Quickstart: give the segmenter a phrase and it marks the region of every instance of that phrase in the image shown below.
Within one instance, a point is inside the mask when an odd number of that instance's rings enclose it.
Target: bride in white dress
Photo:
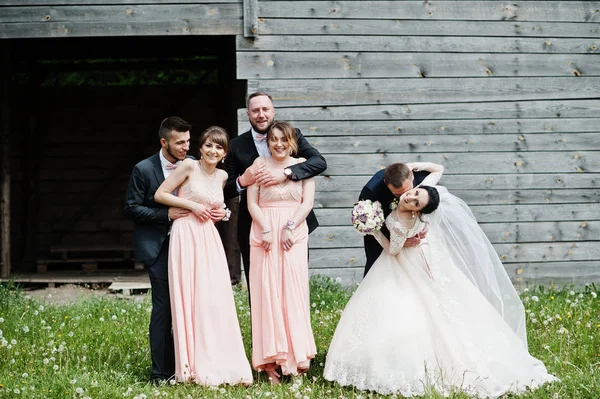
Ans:
[[[391,236],[389,241],[380,233],[375,236],[385,249],[350,300],[341,317],[327,355],[324,376],[328,380],[383,394],[397,393],[407,397],[423,395],[434,390],[447,396],[453,392],[462,391],[475,396],[495,398],[509,392],[519,393],[557,379],[548,373],[543,363],[527,353],[524,308],[495,251],[466,204],[439,185],[434,188],[423,185],[436,185],[440,175],[429,175],[422,184],[401,196],[397,208],[385,220]],[[420,246],[403,248],[404,241],[427,229],[427,234]],[[438,210],[428,215],[423,215],[435,209],[439,200]]]

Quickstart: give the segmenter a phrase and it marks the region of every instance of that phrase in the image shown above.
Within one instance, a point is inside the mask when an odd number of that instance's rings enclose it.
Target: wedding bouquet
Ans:
[[[384,214],[380,202],[376,201],[374,202],[370,200],[361,200],[356,203],[352,212],[352,222],[354,226],[361,235],[368,235],[380,230],[385,220]]]

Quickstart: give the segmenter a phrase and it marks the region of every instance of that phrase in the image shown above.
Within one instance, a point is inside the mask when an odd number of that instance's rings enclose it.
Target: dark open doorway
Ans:
[[[133,164],[159,150],[157,131],[161,120],[170,115],[179,116],[193,124],[191,155],[198,155],[197,138],[204,128],[215,124],[226,128],[232,137],[237,134],[236,109],[244,107],[245,82],[235,80],[235,36],[174,36],[170,37],[139,37],[9,40],[4,43],[11,53],[10,118],[11,208],[12,273],[33,272],[40,259],[66,256],[52,249],[87,246],[131,247],[133,224],[122,213],[125,189]],[[16,49],[25,56],[16,57]]]

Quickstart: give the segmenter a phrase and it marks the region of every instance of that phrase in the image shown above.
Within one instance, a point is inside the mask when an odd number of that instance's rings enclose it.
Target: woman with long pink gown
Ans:
[[[253,378],[242,340],[229,274],[227,261],[221,239],[214,224],[221,216],[220,211],[224,206],[223,187],[228,174],[215,166],[223,157],[227,148],[227,136],[210,127],[201,137],[201,150],[202,156],[200,161],[184,160],[157,191],[157,201],[173,206],[191,210],[192,214],[173,221],[170,235],[169,258],[169,281],[175,349],[176,379],[183,382],[195,382],[201,385],[215,386],[222,384],[250,384]],[[170,193],[179,185],[177,197]]]
[[[299,181],[287,180],[281,183],[266,187],[252,185],[248,190],[248,207],[253,219],[250,237],[250,286],[253,348],[252,355],[253,367],[259,371],[265,371],[272,384],[279,384],[278,367],[284,375],[298,375],[308,371],[311,359],[316,355],[316,347],[310,321],[310,308],[308,262],[308,229],[305,219],[312,208],[314,197],[314,178]],[[268,134],[267,139],[272,157],[257,158],[274,175],[282,174],[285,168],[303,160],[290,156],[297,148],[295,130],[289,123],[275,122]]]

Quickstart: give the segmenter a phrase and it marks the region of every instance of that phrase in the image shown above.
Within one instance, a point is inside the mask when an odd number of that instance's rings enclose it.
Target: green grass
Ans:
[[[154,386],[148,383],[150,360],[147,332],[150,312],[150,301],[147,295],[140,301],[114,298],[92,298],[68,305],[43,304],[27,297],[26,293],[11,285],[0,285],[0,397],[42,398],[253,398],[373,398],[381,395],[344,388],[324,380],[322,374],[326,351],[342,311],[351,293],[330,279],[315,276],[311,281],[312,320],[318,352],[308,376],[291,380],[278,387],[272,387],[262,377],[249,388],[235,387],[205,388],[192,385],[170,385]],[[521,294],[527,310],[529,344],[532,355],[544,361],[548,369],[560,378],[561,382],[546,385],[536,391],[519,396],[519,398],[600,398],[600,306],[593,285],[581,290],[536,288]],[[235,294],[239,317],[248,353],[250,349],[249,309],[247,303],[247,292],[236,289]],[[452,398],[468,398],[459,392]],[[428,398],[441,397],[433,392]]]

